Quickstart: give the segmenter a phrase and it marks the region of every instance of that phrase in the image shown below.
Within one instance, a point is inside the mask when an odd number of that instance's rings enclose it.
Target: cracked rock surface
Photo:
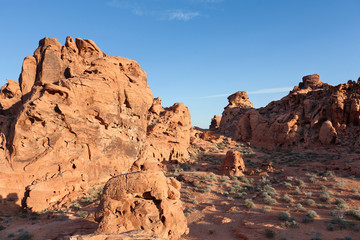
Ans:
[[[146,74],[135,61],[120,57],[109,57],[99,49],[92,40],[74,39],[68,37],[63,47],[56,39],[46,38],[41,40],[33,56],[25,58],[20,76],[19,82],[11,81],[0,90],[0,194],[6,206],[7,196],[12,196],[11,201],[33,211],[39,211],[67,197],[73,192],[81,190],[96,182],[106,181],[109,177],[128,172],[138,158],[145,142],[147,127],[147,113],[153,102],[153,95],[147,83]]]

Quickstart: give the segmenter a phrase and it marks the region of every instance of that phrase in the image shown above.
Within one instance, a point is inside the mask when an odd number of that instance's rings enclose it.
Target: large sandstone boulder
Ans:
[[[179,190],[181,186],[179,182],[173,178],[166,178],[162,172],[147,171],[143,172],[137,172],[120,175],[111,179],[106,183],[99,210],[96,217],[100,222],[97,232],[116,233],[126,232],[132,230],[144,230],[149,233],[168,239],[177,239],[182,235],[188,232],[187,223],[183,211]]]
[[[139,157],[145,143],[147,128],[147,116],[153,97],[147,82],[146,74],[135,61],[120,57],[111,57],[102,52],[92,40],[74,39],[68,37],[64,47],[55,39],[45,38],[40,41],[33,57],[25,58],[19,83],[11,81],[0,90],[0,195],[4,198],[10,194],[17,195],[17,205],[23,198],[23,206],[36,211],[44,209],[75,191],[83,189],[90,184],[101,181],[105,181],[110,177],[127,172]]]

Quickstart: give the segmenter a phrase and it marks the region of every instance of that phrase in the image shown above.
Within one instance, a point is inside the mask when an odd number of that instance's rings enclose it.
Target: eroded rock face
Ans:
[[[236,151],[228,151],[226,154],[225,158],[223,160],[220,170],[221,173],[230,176],[244,176],[243,172],[245,169],[245,165],[242,157],[241,156],[240,152]]]
[[[116,233],[126,232],[132,230],[144,230],[149,233],[168,239],[179,239],[180,236],[188,232],[187,223],[183,211],[179,190],[181,186],[179,182],[173,178],[166,178],[162,172],[146,171],[144,172],[137,172],[120,175],[109,180],[105,186],[97,218],[100,222],[97,232]]]
[[[45,38],[40,41],[33,57],[25,58],[19,84],[11,81],[1,89],[0,96],[0,130],[0,195],[4,198],[9,194],[18,194],[17,204],[24,198],[23,205],[35,211],[39,211],[60,200],[72,192],[82,189],[88,185],[128,171],[139,157],[146,139],[148,109],[152,106],[153,95],[147,83],[146,74],[135,61],[120,57],[111,57],[102,52],[91,40],[73,39],[68,36],[64,47],[55,39]]]
[[[144,160],[149,159],[147,160],[155,159],[160,162],[165,161],[171,161],[182,162],[189,158],[188,149],[190,142],[190,137],[191,119],[189,109],[182,103],[176,103],[172,106],[164,109],[161,105],[161,98],[155,98],[152,106],[150,109],[148,117],[147,136],[147,141]]]
[[[269,149],[278,148],[288,148],[296,146],[312,148],[322,146],[329,146],[329,144],[340,144],[343,146],[356,147],[360,146],[359,130],[360,116],[360,82],[349,81],[345,84],[334,86],[321,82],[319,75],[315,74],[304,77],[302,82],[297,86],[286,96],[278,101],[273,101],[264,108],[256,109],[252,109],[245,112],[239,109],[238,113],[233,113],[236,117],[229,122],[230,126],[236,125],[236,131],[231,136],[239,140],[249,142],[253,145]],[[225,126],[220,126],[220,129],[226,128],[226,123],[222,121]]]
[[[240,91],[233,94],[228,97],[229,104],[224,108],[219,126],[219,129],[223,134],[228,135],[232,135],[235,133],[240,116],[246,112],[253,108],[253,104],[249,101],[248,93],[244,91]]]

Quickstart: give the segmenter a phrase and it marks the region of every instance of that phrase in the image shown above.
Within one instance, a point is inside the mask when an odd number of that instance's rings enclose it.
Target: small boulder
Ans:
[[[241,156],[240,152],[236,151],[228,151],[222,163],[220,171],[223,174],[230,176],[242,176],[244,175],[243,172],[245,169],[245,165],[242,157]]]
[[[162,172],[144,171],[146,172],[138,172],[120,175],[109,180],[105,185],[99,211],[96,215],[98,221],[100,222],[97,231],[99,233],[120,233],[135,230],[145,230],[147,233],[156,235],[162,238],[171,239],[179,239],[181,235],[188,233],[187,222],[183,210],[179,189],[181,185],[177,180],[172,178],[167,179]]]

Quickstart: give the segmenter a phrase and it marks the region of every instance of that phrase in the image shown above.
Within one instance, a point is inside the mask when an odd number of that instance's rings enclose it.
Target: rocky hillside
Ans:
[[[326,147],[334,145],[339,146],[345,146],[351,149],[360,145],[359,129],[360,117],[360,82],[349,81],[348,83],[332,86],[321,81],[319,75],[316,74],[303,77],[302,81],[286,96],[280,100],[272,102],[263,108],[257,109],[252,109],[252,104],[248,102],[247,94],[243,92],[239,92],[229,97],[229,104],[225,109],[219,127],[219,132],[232,137],[238,140],[248,142],[255,146],[263,147],[268,149],[298,147],[304,147],[313,148],[325,146]]]

